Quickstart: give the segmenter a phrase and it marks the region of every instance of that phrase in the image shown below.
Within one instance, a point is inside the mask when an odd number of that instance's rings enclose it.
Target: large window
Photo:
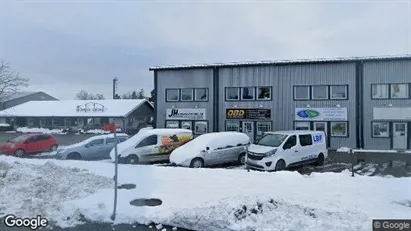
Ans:
[[[208,132],[208,122],[206,121],[195,121],[194,124],[194,134],[196,135],[200,135],[204,134]]]
[[[179,121],[166,121],[166,128],[179,128]]]
[[[391,84],[391,98],[398,99],[405,98],[409,98],[408,87],[410,85],[406,84]]]
[[[237,87],[228,87],[227,89],[226,87],[225,97],[226,95],[226,100],[237,100],[241,99],[239,97],[239,88]]]
[[[195,101],[207,101],[208,99],[208,89],[206,88],[198,88],[196,89],[195,90]]]
[[[253,87],[242,87],[241,90],[241,99],[244,100],[254,100],[255,96],[255,88]]]
[[[271,93],[272,88],[270,87],[257,87],[257,100],[271,100],[272,98],[272,91]]]
[[[180,90],[181,94],[181,101],[193,101],[193,93],[194,95],[193,91],[195,91],[191,88],[184,88]]]
[[[373,122],[372,125],[372,136],[375,137],[389,137],[389,129],[388,122]]]
[[[312,86],[312,99],[317,100],[328,99],[328,86],[318,85],[320,86]]]
[[[225,130],[228,131],[240,131],[240,128],[239,121],[232,121],[228,120],[227,122],[226,120],[226,126]]]
[[[166,101],[179,101],[180,97],[179,99],[179,89],[166,89]]]
[[[348,97],[347,90],[347,86],[345,85],[331,85],[330,88],[330,98],[333,99],[347,99]]]
[[[192,130],[192,121],[182,121],[181,124],[181,128],[185,129]]]
[[[306,100],[310,99],[310,87],[308,86],[295,86],[294,89],[294,99],[297,100]]]
[[[71,125],[71,118],[64,118],[64,126],[66,127],[70,127]]]
[[[295,122],[295,130],[310,130],[310,122]]]
[[[388,92],[389,90],[389,85],[387,84],[376,84],[372,85],[372,98],[375,99],[387,99],[389,96]]]
[[[348,123],[346,122],[331,122],[331,136],[336,137],[347,137],[348,135]]]

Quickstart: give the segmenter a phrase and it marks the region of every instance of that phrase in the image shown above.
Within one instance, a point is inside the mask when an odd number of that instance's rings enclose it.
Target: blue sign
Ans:
[[[313,141],[314,143],[321,142],[323,138],[322,135],[313,135]]]
[[[310,109],[303,109],[305,110],[301,110],[297,112],[297,115],[301,118],[314,118],[318,116],[319,116],[320,113],[318,111]]]

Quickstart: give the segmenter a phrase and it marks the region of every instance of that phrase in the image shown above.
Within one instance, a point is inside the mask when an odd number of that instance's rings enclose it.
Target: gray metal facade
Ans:
[[[16,106],[30,101],[43,101],[58,100],[58,99],[47,94],[43,92],[34,92],[30,94],[21,94],[21,97],[13,97],[9,100],[2,103],[0,103],[0,110],[2,110]]]
[[[393,147],[392,130],[392,120],[390,124],[390,137],[373,137],[372,131],[373,113],[373,107],[411,107],[411,94],[408,90],[409,97],[405,99],[371,99],[371,85],[378,83],[407,83],[411,89],[411,57],[380,58],[353,58],[328,60],[297,61],[250,63],[220,64],[149,68],[154,71],[156,99],[155,106],[157,127],[165,127],[165,110],[172,107],[179,108],[206,108],[209,131],[226,131],[226,108],[258,108],[271,109],[271,118],[267,120],[272,122],[271,130],[290,130],[295,129],[295,120],[296,108],[347,108],[347,136],[331,136],[330,124],[332,120],[327,122],[328,145],[332,148],[345,147],[377,149],[389,149]],[[294,86],[317,86],[319,85],[332,85],[347,86],[347,99],[329,100],[294,100]],[[209,102],[166,102],[165,90],[169,88],[195,88],[198,87],[205,87],[209,89]],[[258,100],[239,100],[225,101],[226,87],[263,87],[270,86],[272,95],[271,100],[262,101]],[[405,120],[408,124],[408,150],[411,144],[411,120]],[[312,130],[314,121],[310,123]]]

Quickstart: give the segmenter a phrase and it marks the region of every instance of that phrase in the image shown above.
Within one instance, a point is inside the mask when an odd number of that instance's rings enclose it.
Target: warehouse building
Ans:
[[[411,149],[411,97],[409,89],[411,84],[411,56],[389,57],[342,58],[330,59],[263,62],[199,65],[167,66],[150,68],[154,73],[156,99],[155,106],[155,126],[160,128],[165,127],[183,127],[192,129],[196,135],[216,131],[238,131],[246,133],[254,141],[266,131],[283,130],[323,130],[327,135],[327,143],[330,148],[347,147],[373,149]]]

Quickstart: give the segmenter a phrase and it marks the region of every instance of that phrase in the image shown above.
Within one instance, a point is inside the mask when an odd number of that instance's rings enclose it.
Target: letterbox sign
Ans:
[[[270,119],[271,117],[271,109],[253,108],[246,109],[244,108],[230,108],[226,109],[226,119],[250,119],[257,120],[266,119]]]
[[[79,112],[104,112],[108,109],[105,106],[99,103],[91,102],[89,102],[82,105],[78,105],[76,108],[76,111]]]
[[[206,120],[206,109],[202,108],[174,108],[170,109],[166,109],[166,119],[169,120]]]

